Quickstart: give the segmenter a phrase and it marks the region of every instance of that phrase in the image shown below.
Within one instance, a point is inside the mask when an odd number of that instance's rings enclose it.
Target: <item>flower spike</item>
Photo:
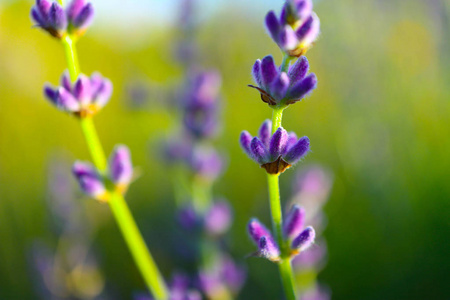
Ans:
[[[309,64],[306,57],[301,57],[290,67],[288,72],[282,72],[279,68],[274,65],[272,56],[266,56],[262,61],[258,60],[256,61],[252,72],[257,86],[249,85],[248,86],[256,89],[260,92],[262,101],[272,106],[283,106],[296,103],[301,100],[317,87],[317,76],[313,73],[307,75]]]
[[[240,140],[241,145],[247,154],[270,174],[277,174],[282,173],[306,155],[309,150],[309,140],[306,136],[299,139],[297,139],[295,133],[287,133],[285,129],[281,127],[271,136],[268,136],[270,121],[266,120],[262,125],[259,131],[259,137],[253,137],[246,131],[242,132]]]

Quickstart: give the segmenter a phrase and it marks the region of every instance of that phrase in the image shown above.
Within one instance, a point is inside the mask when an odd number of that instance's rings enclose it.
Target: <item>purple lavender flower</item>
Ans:
[[[299,252],[303,251],[310,247],[314,242],[315,236],[315,232],[313,228],[309,226],[309,227],[305,228],[292,242],[292,248],[298,251]]]
[[[117,145],[109,158],[108,173],[104,176],[93,166],[89,163],[77,161],[73,167],[73,173],[78,181],[83,192],[97,200],[103,201],[107,201],[109,196],[109,192],[106,187],[105,180],[106,179],[114,185],[114,190],[121,194],[125,193],[132,179],[133,171],[129,149],[123,145]]]
[[[241,146],[247,154],[270,174],[278,174],[283,172],[297,162],[309,152],[309,138],[303,137],[298,140],[294,132],[288,133],[285,129],[281,127],[270,137],[269,133],[272,126],[270,120],[266,120],[262,125],[259,132],[259,137],[253,137],[246,131],[242,132],[240,139]]]
[[[221,295],[235,295],[238,293],[246,279],[246,271],[240,267],[227,255],[221,255],[210,268],[208,271],[204,270],[200,271],[199,276],[199,284],[201,289],[208,297],[208,299],[219,299]]]
[[[215,236],[220,235],[226,232],[229,228],[231,224],[232,218],[232,214],[230,205],[226,201],[222,200],[223,201],[218,201],[213,204],[206,213],[204,218],[204,222],[205,230],[211,235]]]
[[[308,60],[304,56],[298,59],[294,64],[290,66],[287,73],[283,72],[276,66],[272,56],[268,55],[261,60],[258,59],[253,66],[252,74],[257,86],[249,85],[248,86],[256,89],[260,92],[262,101],[269,104],[271,106],[285,106],[300,101],[317,87],[317,76],[313,73],[307,75],[309,68]]]
[[[195,228],[200,222],[199,217],[195,211],[195,210],[191,205],[187,205],[178,210],[177,219],[178,223],[185,229],[189,230]]]
[[[224,164],[222,159],[220,155],[211,147],[204,146],[194,148],[190,156],[188,161],[189,165],[195,174],[206,180],[213,181],[220,175],[223,169]]]
[[[283,230],[284,234],[288,239],[292,239],[300,234],[303,228],[305,220],[305,210],[301,207],[297,205],[294,205],[286,216],[285,221],[283,225]]]
[[[191,283],[189,278],[183,274],[179,273],[175,273],[172,278],[172,280],[169,289],[170,294],[168,300],[201,300],[202,298],[200,293],[196,290],[190,288]],[[138,294],[134,296],[134,300],[152,300],[155,299],[147,294]]]
[[[265,24],[270,35],[280,48],[290,56],[298,57],[305,54],[317,38],[320,32],[320,21],[316,14],[312,10],[312,4],[311,0],[287,0],[283,7],[279,19],[276,15],[275,12],[271,11],[266,15]]]
[[[248,225],[248,231],[250,236],[255,243],[259,247],[258,255],[267,259],[275,262],[280,260],[280,252],[279,248],[274,239],[270,231],[261,223],[256,219],[252,219]]]
[[[73,0],[68,6],[66,10],[58,3],[56,1],[44,0],[36,0],[36,4],[31,8],[31,17],[36,22],[36,26],[40,27],[56,38],[61,39],[67,34],[77,36],[81,36],[87,28],[92,22],[94,13],[92,5],[90,3],[86,4],[84,0]]]
[[[72,85],[68,73],[66,72],[62,74],[61,82],[61,86],[57,88],[53,88],[47,85],[44,89],[44,92],[47,98],[59,109],[63,111],[69,112],[81,118],[91,116],[95,114],[106,105],[109,100],[112,93],[112,84],[108,79],[104,78],[98,73],[94,73],[90,78],[82,74],[78,78],[76,82]]]

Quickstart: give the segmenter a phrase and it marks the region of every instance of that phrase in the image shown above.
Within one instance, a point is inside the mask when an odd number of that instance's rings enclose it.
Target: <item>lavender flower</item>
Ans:
[[[188,161],[189,166],[196,175],[201,177],[206,180],[210,181],[214,181],[222,172],[224,163],[221,157],[214,148],[205,146],[200,147],[195,147],[192,151]]]
[[[204,219],[204,223],[205,229],[210,235],[217,236],[225,233],[229,228],[231,224],[232,218],[232,214],[230,205],[226,201],[222,200],[223,201],[218,201],[213,204],[206,213]]]
[[[189,278],[183,274],[179,273],[175,273],[172,278],[169,290],[170,290],[170,294],[168,300],[201,300],[202,298],[200,293],[196,290],[190,288],[191,283]],[[139,294],[134,296],[134,300],[152,300],[155,299],[147,294]]]
[[[94,115],[102,108],[106,105],[109,100],[112,93],[112,84],[108,79],[104,78],[98,73],[92,74],[90,78],[82,74],[78,78],[76,82],[72,85],[68,73],[64,72],[61,78],[61,86],[57,88],[53,88],[47,85],[44,89],[44,92],[47,98],[59,109],[63,111],[69,112],[77,116],[82,118]]]
[[[89,163],[77,161],[73,167],[73,173],[78,181],[83,192],[97,200],[102,201],[107,201],[109,196],[109,192],[106,186],[108,181],[112,183],[116,192],[124,194],[126,191],[132,179],[133,171],[129,150],[126,146],[120,145],[115,147],[115,148],[109,159],[108,173],[104,176],[93,166]]]
[[[270,130],[272,126],[270,120],[266,120],[259,129],[259,137],[253,137],[246,131],[242,132],[240,139],[241,146],[247,154],[270,174],[278,174],[283,172],[297,162],[309,152],[309,139],[305,137],[298,139],[295,133],[288,133],[285,129],[281,127],[270,137]]]
[[[273,57],[269,55],[260,60],[258,58],[253,67],[252,74],[257,86],[249,85],[248,86],[256,89],[260,92],[262,101],[269,104],[271,106],[285,106],[300,101],[317,87],[317,76],[313,73],[307,75],[309,68],[308,60],[304,56],[298,59],[294,64],[290,66],[287,73],[280,70],[275,64]]]
[[[81,36],[92,22],[94,13],[92,5],[90,3],[86,4],[84,0],[73,0],[68,6],[66,10],[56,1],[44,0],[36,0],[36,4],[32,7],[31,14],[32,19],[36,22],[36,25],[46,31],[53,36],[59,39],[65,38],[66,34],[78,36]]]
[[[306,52],[312,45],[317,38],[320,32],[320,21],[316,14],[312,10],[312,0],[287,0],[283,7],[279,19],[276,15],[275,12],[271,11],[266,15],[265,23],[268,31],[272,38],[283,51],[290,56],[298,57],[306,53]]]
[[[294,215],[297,214],[301,211],[295,207],[286,218],[285,223],[287,224],[283,229],[284,236],[292,236],[290,246],[291,250],[289,256],[293,257],[310,247],[314,242],[315,236],[315,232],[313,228],[309,226],[304,229],[302,223],[298,221],[299,217]],[[248,225],[248,231],[250,236],[258,247],[257,255],[265,258],[271,261],[275,262],[279,261],[281,252],[270,231],[261,223],[256,219],[252,219]]]

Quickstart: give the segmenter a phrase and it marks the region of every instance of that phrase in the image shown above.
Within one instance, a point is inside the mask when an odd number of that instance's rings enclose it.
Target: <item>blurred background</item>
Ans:
[[[444,0],[341,0],[315,1],[315,10],[321,20],[321,35],[314,48],[307,53],[311,68],[319,79],[319,86],[310,97],[290,107],[284,114],[283,127],[310,138],[312,151],[303,162],[281,177],[282,198],[285,202],[291,195],[291,184],[296,171],[312,164],[320,164],[333,173],[334,181],[329,201],[325,207],[328,223],[324,233],[328,246],[328,264],[318,278],[332,290],[332,299],[448,299],[450,292],[450,55],[450,4]],[[55,110],[43,97],[42,88],[45,82],[56,84],[66,65],[61,45],[46,34],[32,27],[29,12],[33,2],[0,0],[0,299],[39,299],[39,280],[32,268],[35,245],[43,242],[50,250],[61,247],[52,210],[56,204],[51,195],[57,174],[68,174],[74,159],[88,160],[89,156],[77,121]],[[170,175],[160,157],[160,141],[172,126],[173,118],[166,108],[167,94],[181,79],[182,71],[173,54],[178,35],[179,1],[94,1],[97,16],[94,24],[78,44],[81,69],[88,74],[97,70],[114,82],[114,93],[110,103],[94,120],[107,154],[119,142],[131,147],[135,166],[140,166],[141,176],[129,189],[127,200],[154,256],[166,277],[177,267],[169,249],[174,245],[167,236],[167,219],[173,218],[174,204]],[[242,152],[238,143],[239,132],[247,130],[254,134],[263,120],[271,117],[271,111],[247,85],[252,83],[251,68],[256,59],[272,53],[279,64],[282,56],[263,28],[264,16],[269,9],[280,10],[283,1],[239,1],[199,0],[196,13],[197,23],[196,42],[201,52],[198,63],[205,68],[215,68],[222,74],[223,120],[222,132],[215,144],[227,156],[227,170],[214,187],[215,194],[224,196],[232,203],[235,217],[229,238],[231,252],[246,265],[249,277],[239,299],[279,299],[280,286],[275,265],[259,259],[243,259],[255,249],[246,234],[246,222],[255,215],[269,225],[269,211],[264,172]],[[78,195],[74,200],[88,212],[90,255],[95,256],[95,270],[72,284],[86,284],[91,294],[100,289],[108,291],[108,299],[130,299],[134,292],[145,288],[107,206],[83,197],[72,180],[64,185]]]

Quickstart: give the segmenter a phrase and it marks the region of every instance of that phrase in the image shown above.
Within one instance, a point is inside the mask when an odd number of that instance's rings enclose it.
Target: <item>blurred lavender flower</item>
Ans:
[[[307,291],[302,295],[301,300],[330,300],[331,298],[331,292],[326,288],[322,286],[318,285],[315,286]]]
[[[117,145],[110,156],[108,167],[109,167],[108,174],[104,176],[93,166],[89,163],[77,161],[73,167],[73,173],[78,181],[83,192],[97,200],[102,201],[107,201],[109,196],[109,192],[106,187],[105,179],[108,179],[114,186],[115,191],[124,194],[126,191],[133,177],[133,169],[131,161],[131,157],[129,149],[123,145]]]
[[[273,10],[266,15],[265,23],[268,31],[272,38],[282,50],[291,56],[298,57],[306,53],[306,52],[312,45],[317,38],[320,32],[320,21],[316,14],[312,10],[313,7],[312,0],[287,0],[282,9],[280,17],[278,18]]]
[[[204,221],[204,225],[206,232],[213,236],[223,235],[229,228],[231,224],[232,220],[232,214],[230,204],[224,200],[220,200],[222,201],[217,201],[211,205],[209,209],[205,214]]]
[[[72,85],[70,78],[67,72],[64,72],[61,78],[61,86],[57,88],[53,88],[47,85],[45,86],[44,91],[47,98],[60,110],[72,113],[80,118],[91,116],[95,114],[106,105],[109,100],[112,93],[112,84],[108,79],[104,78],[98,73],[93,73],[90,78],[82,74],[78,78],[76,82]]]
[[[317,76],[313,73],[307,75],[309,68],[308,60],[304,56],[298,59],[294,64],[290,66],[287,73],[280,70],[276,65],[272,56],[268,55],[261,60],[258,59],[253,66],[252,74],[257,86],[249,85],[248,86],[256,89],[260,92],[262,101],[269,104],[271,106],[283,106],[295,103],[301,100],[317,87]]]
[[[178,223],[182,226],[183,229],[191,230],[198,226],[201,221],[195,210],[192,206],[193,205],[187,205],[178,210],[177,219]]]
[[[325,240],[324,239],[316,240],[313,247],[306,251],[301,253],[293,259],[292,264],[293,268],[297,271],[307,270],[313,268],[317,271],[323,268],[323,267],[326,262],[327,248]]]
[[[173,277],[169,288],[170,292],[169,299],[167,300],[202,300],[201,294],[196,290],[189,287],[192,286],[191,281],[188,277],[180,273],[176,273]],[[139,294],[134,296],[134,300],[152,300],[155,299],[147,294]]]
[[[93,8],[90,3],[86,4],[84,0],[73,0],[68,6],[66,10],[56,1],[44,0],[36,0],[36,4],[32,7],[31,16],[37,26],[43,29],[56,38],[61,39],[67,34],[77,36],[81,36],[92,22],[94,14]]]
[[[208,299],[233,299],[230,295],[237,295],[244,283],[246,278],[246,271],[237,265],[235,263],[228,255],[221,255],[212,268],[208,271],[204,270],[199,273],[199,283],[202,291],[207,295]]]
[[[285,219],[285,225],[283,229],[283,233],[286,237],[290,237],[291,257],[295,256],[307,249],[314,243],[315,237],[315,230],[310,226],[303,228],[302,213],[301,209],[297,207],[293,207]],[[252,219],[248,225],[248,231],[251,238],[259,248],[257,255],[275,262],[280,261],[280,250],[271,233],[265,226],[256,219]]]
[[[224,163],[220,155],[216,151],[213,147],[200,146],[193,149],[189,158],[188,163],[193,173],[202,178],[209,181],[213,181],[222,173]]]
[[[266,120],[259,129],[259,137],[252,137],[247,131],[243,131],[240,138],[240,142],[242,147],[249,156],[252,159],[266,169],[267,173],[272,174],[278,174],[283,172],[297,162],[306,155],[309,150],[309,139],[305,137],[298,139],[295,133],[288,133],[285,129],[281,127],[270,137],[270,132],[272,125],[270,120]]]

